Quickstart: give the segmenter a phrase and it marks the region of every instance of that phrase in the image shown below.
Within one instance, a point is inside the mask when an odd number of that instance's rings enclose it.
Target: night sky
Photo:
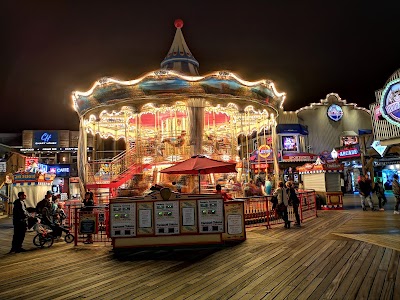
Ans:
[[[18,132],[25,129],[78,129],[78,117],[72,107],[71,92],[75,90],[86,91],[101,77],[110,76],[123,80],[134,79],[150,71],[157,70],[170,47],[175,33],[174,20],[180,17],[184,22],[183,33],[190,50],[199,62],[201,75],[220,70],[231,70],[246,80],[272,79],[278,90],[286,92],[285,110],[294,110],[324,98],[330,92],[338,93],[341,98],[365,107],[375,101],[375,90],[382,88],[390,75],[400,68],[400,1],[287,1],[283,0],[243,1],[97,1],[53,1],[34,1],[2,0],[1,4],[2,56],[0,97],[2,110],[0,121],[0,132]]]

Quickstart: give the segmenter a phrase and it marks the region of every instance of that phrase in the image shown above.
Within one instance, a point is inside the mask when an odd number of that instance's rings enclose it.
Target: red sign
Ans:
[[[285,154],[283,155],[282,160],[284,162],[299,162],[316,161],[316,160],[318,157],[319,156],[314,154],[308,153],[297,153],[295,154],[289,154],[291,155]]]
[[[253,164],[251,165],[253,169],[267,169],[268,167],[268,165],[266,164]]]
[[[344,149],[338,150],[338,158],[341,159],[349,158],[354,157],[358,157],[360,156],[360,152],[358,148],[350,148],[348,149]]]

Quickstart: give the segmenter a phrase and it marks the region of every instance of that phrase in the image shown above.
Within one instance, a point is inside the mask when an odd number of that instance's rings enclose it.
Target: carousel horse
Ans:
[[[187,131],[183,130],[180,135],[176,137],[164,138],[162,141],[162,143],[167,143],[175,147],[179,147],[183,146],[185,142],[186,132]]]

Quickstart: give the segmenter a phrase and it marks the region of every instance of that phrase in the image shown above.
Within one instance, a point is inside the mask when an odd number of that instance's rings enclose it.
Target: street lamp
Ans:
[[[331,157],[336,161],[338,156],[338,153],[334,148],[331,153]]]

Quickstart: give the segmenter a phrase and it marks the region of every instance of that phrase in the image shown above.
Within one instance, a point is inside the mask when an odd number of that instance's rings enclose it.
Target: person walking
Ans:
[[[284,227],[289,229],[290,227],[290,222],[288,219],[288,213],[287,209],[288,203],[288,199],[284,190],[284,184],[281,180],[280,182],[279,180],[277,189],[274,191],[273,196],[277,197],[278,201],[278,203],[277,207],[278,213],[284,221],[285,224]]]
[[[288,202],[292,204],[294,214],[295,214],[296,221],[295,225],[300,227],[301,225],[300,217],[299,212],[300,201],[298,197],[297,196],[296,191],[295,191],[293,182],[289,181],[286,184],[286,191],[288,198]]]
[[[359,185],[359,189],[361,200],[362,209],[365,211],[366,211],[365,200],[367,200],[370,207],[373,212],[374,208],[371,196],[372,190],[372,185],[371,181],[368,176],[369,175],[362,175],[360,178]]]
[[[378,198],[379,208],[380,211],[384,211],[384,208],[383,208],[387,201],[386,197],[384,193],[384,188],[381,180],[378,178],[374,188],[374,190]]]
[[[13,220],[14,232],[11,249],[9,253],[16,253],[25,252],[26,250],[22,248],[22,246],[27,228],[27,220],[29,216],[28,211],[27,213],[25,202],[26,196],[24,192],[18,192],[18,199],[14,201],[13,212]]]
[[[394,212],[394,214],[400,214],[399,212],[400,196],[400,191],[399,180],[398,182],[399,177],[396,173],[393,177],[392,187],[393,193],[395,197],[396,202]]]

